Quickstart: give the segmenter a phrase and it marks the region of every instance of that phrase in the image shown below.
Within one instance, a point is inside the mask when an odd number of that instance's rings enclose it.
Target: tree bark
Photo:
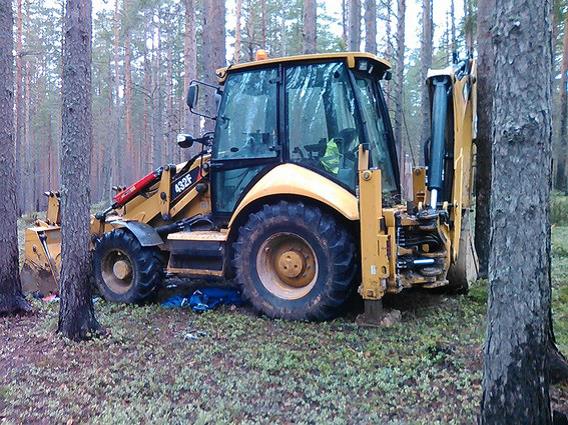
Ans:
[[[261,4],[261,45],[262,49],[266,49],[267,43],[267,30],[266,9],[266,0],[260,0]]]
[[[550,329],[551,288],[550,281],[550,214],[549,209],[551,174],[551,90],[552,52],[550,17],[550,0],[495,0],[496,24],[493,33],[495,87],[492,113],[493,131],[493,161],[490,208],[491,236],[491,250],[489,258],[489,293],[486,342],[484,353],[484,370],[481,424],[511,423],[536,424],[548,424],[552,422],[550,406],[548,362],[547,357]],[[532,255],[518,255],[528,249]],[[541,76],[536,81],[534,75]]]
[[[456,23],[455,10],[455,0],[451,0],[450,9],[450,17],[451,23],[450,21],[451,29],[451,52],[449,53],[453,54],[457,49]],[[480,7],[480,0],[478,0],[478,11]],[[479,20],[479,16],[478,14],[478,18]]]
[[[349,16],[348,18],[349,13],[348,8],[348,1],[346,0],[342,0],[342,34],[341,38],[343,43],[343,47],[349,46],[348,45],[348,24]]]
[[[92,25],[91,17],[92,9],[91,0],[66,0],[64,59],[62,86],[63,114],[61,157],[62,164],[61,177],[62,265],[60,283],[61,297],[58,332],[74,341],[88,338],[102,330],[95,317],[90,285],[91,265],[89,249],[90,241],[90,191],[88,185],[90,173],[89,157],[92,143],[91,88],[91,43]]]
[[[397,44],[395,66],[395,79],[394,102],[395,112],[394,133],[395,139],[399,146],[401,158],[403,158],[403,134],[402,129],[403,125],[404,85],[404,71],[405,49],[405,27],[406,5],[406,0],[398,0],[397,11]]]
[[[464,27],[465,41],[467,52],[473,52],[474,32],[475,24],[473,16],[473,7],[472,0],[464,0]]]
[[[433,47],[433,27],[432,4],[432,0],[422,0],[422,28],[421,51],[420,57],[421,59],[421,70],[420,74],[421,80],[421,113],[422,117],[421,130],[421,145],[424,145],[426,141],[431,137],[431,122],[429,98],[429,89],[425,83],[428,71],[432,67]],[[423,152],[420,157],[424,163]]]
[[[126,158],[123,158],[121,165],[126,171],[126,176],[127,184],[131,184],[135,173],[136,166],[133,127],[133,95],[132,72],[132,56],[130,18],[129,14],[130,0],[124,0],[123,10],[124,34],[124,93],[125,115],[126,147]]]
[[[349,3],[349,51],[359,51],[361,47],[361,0],[350,0]]]
[[[242,0],[236,0],[236,19],[235,38],[234,61],[237,65],[240,61],[241,49],[241,32],[242,10]]]
[[[117,163],[120,156],[121,146],[121,115],[120,87],[121,83],[120,60],[120,5],[119,0],[115,0],[114,6],[113,25],[113,57],[114,71],[113,75],[114,103],[114,113],[113,118],[115,143],[111,152],[112,170],[111,185],[125,184],[125,178],[123,168]]]
[[[11,0],[0,0],[0,191],[3,195],[3,200],[0,204],[0,216],[3,222],[0,228],[0,316],[3,315],[29,311],[30,307],[22,295],[19,273],[19,260],[17,224],[16,183],[16,148],[14,134],[14,78],[13,71],[14,63],[13,48],[14,44],[13,35],[13,13]]]
[[[561,110],[560,129],[560,134],[557,153],[558,151],[555,182],[555,188],[562,191],[567,191],[566,162],[568,145],[567,141],[568,133],[568,98],[567,94],[568,86],[568,14],[566,14],[564,25],[563,50],[561,73],[560,94],[560,106]]]
[[[304,0],[303,19],[303,50],[305,54],[309,54],[316,53],[317,47],[316,29],[317,23],[317,4],[316,0]]]
[[[22,179],[23,175],[22,170],[22,134],[23,120],[22,89],[23,67],[22,63],[23,53],[23,27],[22,0],[17,0],[17,13],[16,26],[17,30],[16,39],[16,66],[15,97],[15,126],[16,158],[17,204],[18,212],[22,212],[23,206],[22,192],[23,184]]]
[[[365,37],[365,51],[373,54],[377,54],[377,5],[376,0],[365,0],[365,26],[366,30]]]
[[[162,65],[161,38],[162,27],[161,26],[161,13],[159,5],[158,8],[158,15],[155,38],[157,43],[153,51],[154,55],[153,72],[154,87],[152,92],[153,108],[153,148],[152,155],[154,168],[158,167],[163,165],[163,156],[164,134],[162,116],[163,118],[163,106],[161,72]]]
[[[476,147],[477,146],[475,183],[476,191],[475,245],[479,261],[479,277],[488,278],[488,264],[490,248],[489,240],[490,234],[490,205],[491,183],[491,165],[492,161],[491,152],[491,134],[493,91],[494,78],[493,69],[493,47],[491,43],[491,30],[495,21],[495,0],[479,0],[478,5],[478,70],[477,74],[478,88],[478,121]]]
[[[224,0],[203,0],[203,6],[204,28],[209,29],[203,34],[204,51],[207,67],[205,73],[207,81],[212,84],[218,84],[217,78],[215,73],[216,69],[226,66],[225,29],[225,20],[226,8]],[[210,90],[204,93],[207,115],[216,115],[216,101]],[[205,131],[211,131],[214,129],[215,121],[207,119],[205,122]]]
[[[197,79],[197,53],[195,5],[194,0],[185,0],[185,26],[184,49],[184,64],[185,68],[184,77],[184,87],[183,100],[185,115],[185,130],[195,137],[198,137],[200,132],[199,127],[199,122],[196,116],[188,110],[185,100],[191,79]],[[240,40],[239,47],[240,49]]]

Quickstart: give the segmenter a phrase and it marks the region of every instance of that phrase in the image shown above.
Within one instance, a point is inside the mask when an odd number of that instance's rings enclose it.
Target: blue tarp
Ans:
[[[166,308],[178,308],[189,307],[196,312],[202,312],[214,309],[221,305],[242,305],[243,303],[240,293],[237,289],[231,288],[223,288],[208,287],[195,290],[190,296],[186,296],[178,295],[171,297],[164,301],[161,305]]]

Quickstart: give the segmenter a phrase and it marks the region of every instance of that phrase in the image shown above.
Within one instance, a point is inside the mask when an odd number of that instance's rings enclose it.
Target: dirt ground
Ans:
[[[259,317],[247,308],[225,308],[200,315],[184,309],[168,310],[156,304],[141,307],[108,304],[98,299],[96,306],[98,318],[108,331],[108,337],[79,344],[63,340],[55,334],[58,304],[34,301],[35,312],[30,317],[0,318],[0,423],[75,424],[82,423],[105,424],[249,423],[314,424],[380,423],[391,424],[473,424],[479,408],[484,322],[487,296],[485,282],[477,282],[467,296],[449,297],[416,290],[389,300],[389,304],[402,310],[402,321],[391,328],[363,329],[355,325],[353,313],[328,323],[287,322]],[[554,318],[558,342],[563,352],[568,354],[568,227],[553,229],[554,272]],[[568,385],[552,389],[554,408],[568,413]]]

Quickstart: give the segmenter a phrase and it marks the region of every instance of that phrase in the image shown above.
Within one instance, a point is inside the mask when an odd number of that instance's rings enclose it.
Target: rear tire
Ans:
[[[353,281],[357,271],[356,258],[356,248],[351,235],[342,223],[333,216],[322,211],[316,207],[297,202],[283,202],[273,205],[265,205],[260,211],[250,215],[247,222],[239,229],[239,236],[233,247],[235,255],[233,264],[236,272],[236,280],[241,287],[243,295],[256,309],[270,317],[294,320],[328,320],[338,315],[353,289]]]
[[[148,300],[161,283],[163,275],[163,266],[157,249],[150,247],[143,247],[130,231],[123,229],[116,229],[103,235],[96,245],[93,257],[93,266],[95,283],[100,293],[107,301],[121,303],[139,303]]]

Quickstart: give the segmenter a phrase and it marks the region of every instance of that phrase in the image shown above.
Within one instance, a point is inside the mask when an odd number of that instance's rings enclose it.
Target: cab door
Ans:
[[[216,217],[229,217],[239,201],[259,177],[282,161],[278,127],[279,67],[239,72],[231,72],[225,84],[224,93],[218,112],[211,164],[211,176],[213,211]]]

